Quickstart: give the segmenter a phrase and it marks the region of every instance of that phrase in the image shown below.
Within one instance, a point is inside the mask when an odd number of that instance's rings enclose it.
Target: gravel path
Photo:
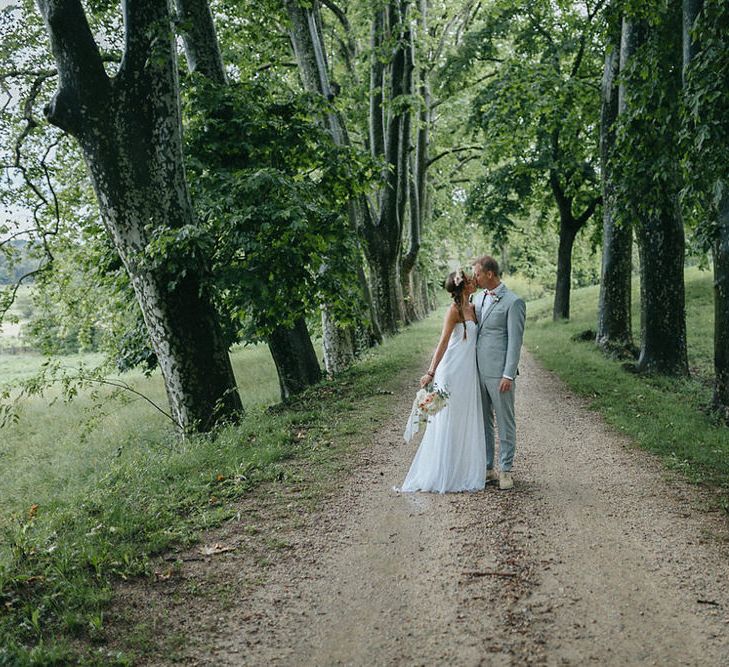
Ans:
[[[729,657],[729,531],[723,515],[706,511],[708,498],[610,430],[527,354],[519,381],[517,405],[519,431],[514,491],[501,493],[493,487],[479,494],[399,495],[391,489],[403,479],[417,445],[404,443],[401,436],[411,397],[405,395],[393,403],[393,420],[376,433],[352,475],[315,515],[302,518],[302,526],[291,533],[291,547],[267,571],[265,583],[240,596],[185,662],[189,664],[242,665],[728,665]],[[232,562],[238,582],[246,579],[242,561]]]

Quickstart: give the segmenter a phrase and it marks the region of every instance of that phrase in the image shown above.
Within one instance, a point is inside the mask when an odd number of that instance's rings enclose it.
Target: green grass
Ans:
[[[10,514],[20,512],[36,503],[44,508],[65,503],[75,496],[79,488],[84,488],[105,474],[111,462],[139,456],[169,438],[169,421],[142,399],[99,401],[86,392],[69,404],[59,400],[49,404],[58,393],[51,390],[46,398],[32,398],[23,403],[18,423],[0,430],[0,506],[5,510],[0,515],[0,530],[9,519]],[[234,367],[246,408],[251,409],[276,402],[278,398],[278,383],[269,350],[264,346],[235,349],[232,356]],[[165,392],[158,373],[149,378],[139,373],[123,375],[123,380],[166,408]],[[31,355],[10,356],[15,372],[14,379],[24,379],[37,372],[44,358]],[[63,365],[73,369],[81,362],[92,365],[101,361],[101,355],[73,355],[63,358]],[[0,367],[9,358],[0,356]],[[101,398],[110,393],[102,389]],[[0,543],[0,561],[3,550]]]
[[[162,418],[140,402],[123,406],[120,412],[101,417],[84,438],[78,438],[78,423],[85,418],[87,397],[68,405],[56,404],[45,417],[40,404],[32,406],[22,423],[9,431],[14,439],[12,448],[3,440],[2,504],[11,510],[2,528],[0,570],[0,664],[129,664],[135,656],[109,653],[105,646],[105,613],[112,598],[114,582],[121,577],[147,576],[151,573],[150,559],[174,545],[191,545],[202,531],[235,514],[235,501],[264,482],[283,485],[296,482],[294,460],[306,460],[322,479],[334,478],[348,458],[344,455],[352,446],[365,444],[374,425],[391,413],[392,395],[408,377],[415,383],[427,355],[436,343],[440,312],[385,343],[336,380],[324,382],[290,404],[267,409],[264,404],[274,402],[277,384],[271,360],[264,348],[236,351],[234,358],[248,415],[242,425],[224,429],[212,437],[197,437],[182,441],[172,436]],[[138,387],[153,394],[160,391],[158,378],[137,378]]]
[[[570,339],[574,334],[596,327],[598,287],[576,290],[573,294],[570,322],[551,322],[551,300],[542,299],[529,304],[525,343],[545,367],[555,372],[577,393],[589,398],[592,408],[600,412],[608,423],[629,436],[640,446],[660,456],[669,467],[682,470],[693,482],[705,484],[717,492],[719,503],[726,509],[729,505],[729,430],[719,423],[705,410],[710,403],[713,345],[712,279],[710,273],[689,268],[686,273],[689,362],[693,374],[689,380],[637,376],[622,369],[621,363],[605,358],[592,342],[576,342]],[[635,339],[639,340],[639,299],[636,284],[633,299],[635,306],[633,320],[636,326]]]

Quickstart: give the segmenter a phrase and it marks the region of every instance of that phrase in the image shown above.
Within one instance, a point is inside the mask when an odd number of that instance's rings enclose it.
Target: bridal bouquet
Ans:
[[[423,416],[428,417],[436,414],[446,407],[449,395],[446,389],[434,384],[430,384],[427,388],[422,388],[417,392],[403,438],[409,442],[419,430],[421,418]]]
[[[432,388],[429,392],[426,388],[420,389],[416,395],[417,406],[422,414],[433,415],[437,413],[447,405],[447,400],[449,396],[448,392],[443,388],[433,385],[428,386]]]

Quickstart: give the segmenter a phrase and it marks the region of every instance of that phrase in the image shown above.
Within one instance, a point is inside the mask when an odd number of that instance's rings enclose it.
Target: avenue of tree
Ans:
[[[0,10],[0,201],[8,211],[31,210],[31,220],[0,223],[0,247],[6,267],[36,263],[2,291],[0,314],[5,315],[20,283],[32,281],[46,298],[63,306],[63,318],[92,321],[103,331],[103,348],[119,367],[160,368],[174,421],[182,431],[203,430],[243,416],[228,351],[235,342],[263,342],[271,348],[284,400],[323,377],[313,339],[321,338],[326,373],[347,369],[359,353],[428,313],[448,259],[489,249],[514,273],[525,272],[548,238],[555,238],[552,279],[555,320],[569,318],[575,248],[592,244],[602,257],[596,343],[608,354],[635,361],[635,371],[680,376],[688,373],[683,271],[687,250],[711,258],[715,277],[715,408],[726,415],[729,408],[729,205],[728,172],[729,7],[720,0],[534,0],[273,0],[221,3],[204,0],[93,2],[74,0],[20,0]],[[636,263],[640,278],[640,340],[633,341],[630,285]]]

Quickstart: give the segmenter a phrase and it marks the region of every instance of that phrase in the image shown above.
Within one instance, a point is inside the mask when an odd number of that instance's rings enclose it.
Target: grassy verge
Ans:
[[[149,404],[128,394],[112,400],[107,389],[103,387],[92,392],[85,392],[69,404],[57,399],[57,391],[49,390],[45,398],[32,398],[24,401],[18,422],[0,430],[0,524],[1,531],[13,515],[25,511],[32,505],[39,505],[43,512],[59,504],[68,504],[82,490],[95,483],[106,474],[111,463],[144,457],[147,450],[153,451],[169,436],[169,421]],[[235,349],[232,358],[246,408],[253,410],[275,402],[278,396],[278,383],[270,354],[264,346]],[[11,373],[0,375],[5,383],[37,372],[45,359],[36,355],[21,355],[9,358],[0,356],[0,372],[6,366]],[[123,375],[123,380],[162,406],[166,406],[165,392],[159,373],[147,378],[141,372]],[[81,364],[92,366],[101,362],[101,355],[72,355],[63,358],[64,366],[72,369]],[[3,544],[0,540],[0,563],[3,559]]]
[[[222,430],[215,437],[178,440],[160,430],[152,432],[140,447],[130,436],[121,451],[115,441],[103,445],[109,453],[102,468],[80,480],[66,477],[69,488],[55,501],[49,491],[47,503],[40,505],[29,486],[17,487],[23,496],[14,500],[13,518],[3,524],[3,555],[0,566],[0,665],[131,664],[131,655],[110,652],[105,646],[105,617],[116,580],[151,574],[150,559],[173,546],[195,543],[201,530],[217,525],[234,514],[235,501],[265,481],[286,484],[293,459],[304,459],[326,471],[342,458],[342,453],[372,431],[372,426],[391,413],[392,393],[400,390],[406,379],[418,377],[425,358],[436,342],[440,313],[388,341],[336,380],[323,383],[293,403],[270,410],[254,403],[243,425]],[[261,395],[255,383],[246,386],[247,398]],[[129,421],[126,426],[131,434],[138,425]],[[73,433],[73,419],[63,427]],[[22,457],[13,464],[21,469]]]
[[[577,393],[589,398],[592,408],[600,412],[608,423],[633,438],[638,445],[659,455],[669,467],[682,470],[693,482],[703,483],[717,491],[719,504],[726,510],[729,506],[729,430],[716,422],[706,410],[711,398],[711,371],[713,342],[712,280],[709,273],[691,269],[686,272],[689,355],[692,377],[685,380],[637,376],[623,370],[620,363],[605,358],[592,342],[574,342],[572,335],[596,327],[598,288],[590,288],[574,291],[570,322],[556,323],[551,322],[551,301],[542,299],[529,304],[525,344],[547,368],[555,372]],[[636,306],[632,321],[639,323],[637,284],[633,299]],[[634,338],[640,339],[636,329]]]

